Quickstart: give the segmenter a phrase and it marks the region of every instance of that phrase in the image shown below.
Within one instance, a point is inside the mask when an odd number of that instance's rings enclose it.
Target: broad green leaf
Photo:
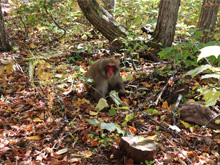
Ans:
[[[97,111],[101,111],[103,109],[107,107],[109,107],[109,106],[106,99],[102,98],[101,98],[95,108]]]
[[[109,110],[110,116],[114,116],[116,113],[115,109],[111,109]]]
[[[157,111],[159,110],[153,109],[147,109],[146,111],[147,113],[152,115],[160,113]]]
[[[126,114],[125,120],[128,121],[132,120],[134,118],[134,114],[132,113],[127,115]]]
[[[122,102],[118,95],[118,94],[119,93],[114,90],[113,89],[110,93],[110,96],[118,107],[121,103]]]
[[[204,58],[214,55],[217,59],[220,54],[220,46],[208,46],[206,47],[205,47],[199,50],[201,51],[201,52],[197,60],[197,63],[200,59]]]
[[[207,74],[202,76],[201,75],[201,79],[211,78],[215,78],[220,80],[220,74]]]
[[[127,115],[126,114],[125,120],[122,124],[122,126],[126,126],[127,125],[127,121],[128,122],[134,118],[134,114],[132,113]]]
[[[103,123],[105,122],[101,123],[101,129],[105,129],[111,132],[117,130],[118,133],[123,135],[124,136],[125,135],[125,131],[121,130],[120,126],[114,123]]]
[[[116,123],[116,128],[118,133],[123,135],[124,137],[125,135],[125,131],[121,129],[121,127],[117,124]]]
[[[205,100],[205,106],[211,106],[216,104],[217,100],[220,96],[220,92],[218,91],[212,90],[208,92],[204,95],[203,99]]]
[[[198,74],[204,71],[209,68],[211,68],[211,66],[207,64],[208,65],[203,65],[199,67],[197,67],[197,68],[190,71],[185,74],[186,75],[191,75],[193,79],[197,74]]]
[[[99,126],[100,124],[100,122],[98,120],[94,119],[88,119],[87,121],[92,125]]]
[[[101,129],[105,129],[111,132],[117,129],[116,128],[116,127],[115,123],[101,123]]]

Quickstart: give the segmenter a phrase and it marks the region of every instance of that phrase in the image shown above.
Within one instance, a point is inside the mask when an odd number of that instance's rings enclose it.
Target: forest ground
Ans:
[[[175,66],[172,61],[167,61],[155,62],[144,58],[136,59],[136,56],[131,60],[129,55],[119,56],[115,54],[116,58],[123,57],[121,60],[121,74],[124,81],[126,92],[125,96],[121,97],[122,102],[119,107],[111,98],[107,98],[109,108],[106,108],[100,112],[96,112],[96,104],[90,95],[85,91],[82,78],[84,73],[88,68],[91,62],[103,57],[112,57],[106,47],[101,50],[94,50],[93,53],[87,51],[81,52],[74,51],[70,52],[69,49],[70,45],[65,47],[61,41],[57,41],[50,45],[39,45],[40,36],[35,36],[29,40],[25,40],[18,30],[16,35],[9,29],[9,34],[14,37],[19,50],[0,54],[1,63],[0,72],[2,76],[0,80],[1,87],[0,94],[0,163],[5,164],[88,164],[114,164],[133,163],[131,159],[125,160],[124,154],[120,151],[118,146],[122,133],[116,130],[114,126],[119,125],[121,130],[133,135],[141,135],[154,140],[159,144],[159,148],[156,153],[154,160],[155,164],[163,163],[172,164],[203,164],[204,162],[208,164],[214,164],[219,161],[219,132],[217,131],[192,124],[192,125],[178,121],[177,125],[182,131],[178,133],[168,127],[174,123],[172,111],[180,93],[183,97],[179,109],[186,100],[195,101],[195,96],[200,95],[196,90],[198,86],[207,85],[210,81],[202,80],[199,75],[193,79],[189,76],[182,78],[183,74],[187,72],[183,69],[175,70]],[[108,125],[104,128],[100,126],[103,123],[113,123],[113,129]],[[161,91],[163,91],[158,103],[156,104],[158,98]],[[99,121],[98,125],[91,122]],[[152,51],[146,50],[147,55]],[[105,40],[102,37],[97,40]],[[206,141],[204,137],[210,138]],[[94,39],[94,44],[98,41]],[[12,25],[8,28],[13,29]]]

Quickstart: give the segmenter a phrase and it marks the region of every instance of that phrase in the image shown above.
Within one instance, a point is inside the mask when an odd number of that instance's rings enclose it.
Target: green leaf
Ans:
[[[105,129],[111,132],[115,131],[116,129],[118,133],[123,135],[124,137],[125,131],[121,130],[121,127],[118,125],[114,123],[103,123],[105,122],[101,123],[101,129]]]
[[[107,107],[109,107],[109,106],[106,99],[102,98],[101,98],[95,108],[97,111],[101,111],[103,109]]]
[[[115,109],[111,109],[109,110],[110,116],[114,116],[116,113]]]
[[[121,129],[121,128],[117,123],[116,125],[116,129],[118,133],[123,135],[124,137],[125,135],[125,131]]]
[[[152,115],[160,113],[157,111],[159,110],[153,109],[147,109],[146,111],[147,113]]]
[[[215,78],[220,80],[220,74],[207,74],[202,76],[201,75],[201,79],[211,78]]]
[[[220,46],[208,46],[206,47],[205,47],[199,50],[201,51],[201,52],[197,60],[197,63],[200,59],[204,58],[214,55],[217,59],[220,54]]]
[[[126,114],[125,120],[128,121],[132,120],[134,117],[134,113],[132,113],[127,115]]]
[[[114,109],[128,110],[130,108],[128,107],[118,107]]]
[[[92,125],[99,126],[100,124],[100,122],[98,120],[94,119],[88,119],[87,121]]]
[[[191,70],[184,75],[191,75],[192,77],[192,78],[196,76],[198,74],[204,71],[209,68],[211,68],[211,66],[207,64],[208,65],[203,65],[199,67],[195,68],[197,69]]]
[[[217,100],[220,96],[220,92],[215,90],[210,90],[212,91],[209,91],[205,94],[203,98],[205,101],[205,106],[211,106],[216,104]]]
[[[127,121],[128,122],[134,118],[134,113],[132,113],[127,115],[126,114],[125,120],[122,124],[122,126],[126,126],[127,125]]]
[[[114,90],[113,89],[110,93],[110,96],[118,107],[121,103],[122,102],[118,95],[118,94],[119,93]]]
[[[105,122],[101,123],[101,129],[105,129],[111,132],[115,130],[116,130],[116,126],[115,123],[103,123]]]

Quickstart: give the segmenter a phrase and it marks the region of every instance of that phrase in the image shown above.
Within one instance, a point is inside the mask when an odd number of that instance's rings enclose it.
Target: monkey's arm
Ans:
[[[113,78],[110,84],[111,84],[111,91],[112,89],[115,90],[120,93],[123,94],[125,93],[124,84],[122,80],[122,79],[119,74],[117,75],[116,75],[114,79]]]

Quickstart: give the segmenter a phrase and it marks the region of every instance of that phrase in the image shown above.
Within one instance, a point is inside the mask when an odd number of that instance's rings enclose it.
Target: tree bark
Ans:
[[[176,25],[180,3],[181,0],[161,0],[160,2],[159,15],[157,21],[156,29],[155,30],[152,36],[153,38],[153,42],[160,43],[164,46],[167,47],[171,46],[174,38],[175,33]]]
[[[112,14],[112,10],[113,12],[116,6],[116,0],[102,0],[104,4],[104,8],[112,15],[115,16]]]
[[[5,30],[5,26],[2,12],[1,7],[1,0],[0,1],[0,52],[6,51],[10,51],[12,48],[8,37]]]
[[[122,44],[118,38],[123,37],[123,38],[127,36],[127,32],[126,29],[117,22],[114,20],[113,16],[109,13],[96,2],[96,0],[77,0],[80,7],[86,17],[88,21],[104,35],[110,42],[114,41],[114,44],[112,45],[120,45]]]
[[[220,0],[203,0],[203,3],[199,19],[198,24],[197,26],[198,30],[202,30],[203,32],[203,36],[201,40],[200,41],[204,43],[205,43],[213,39],[212,35],[211,37],[211,32],[213,31],[216,25],[217,19],[217,15],[220,2]]]

